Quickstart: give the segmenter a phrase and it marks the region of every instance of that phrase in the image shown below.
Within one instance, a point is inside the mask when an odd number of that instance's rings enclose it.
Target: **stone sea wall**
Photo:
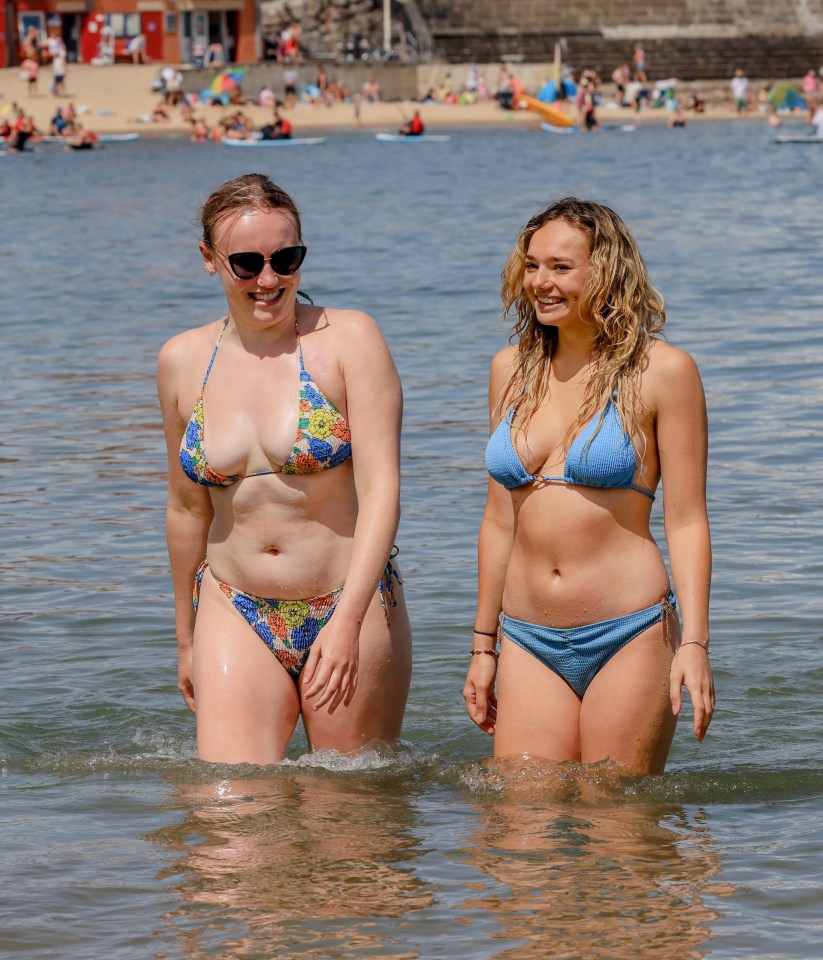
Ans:
[[[606,76],[619,64],[631,59],[633,44],[640,41],[646,53],[651,78],[669,76],[713,78],[727,77],[739,66],[753,77],[796,75],[823,65],[823,0],[610,0],[578,0],[574,5],[544,0],[418,0],[439,51],[446,60],[456,62],[471,59],[547,59],[557,41],[562,44],[564,59],[577,67],[592,66]]]
[[[631,57],[634,42],[643,43],[650,77],[726,78],[739,66],[751,77],[797,76],[823,65],[823,0],[608,0],[577,0],[572,4],[555,0],[391,0],[392,46],[402,59],[428,59],[430,49],[434,59],[444,62],[529,62],[550,60],[555,43],[561,43],[564,61],[579,69],[590,65],[604,76]],[[262,0],[263,19],[273,23],[299,18],[311,54],[344,58],[359,37],[363,50],[374,50],[383,43],[383,0]]]

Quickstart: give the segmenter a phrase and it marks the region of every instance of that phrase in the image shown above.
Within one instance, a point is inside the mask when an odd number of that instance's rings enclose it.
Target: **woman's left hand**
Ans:
[[[715,692],[712,672],[707,651],[699,643],[691,643],[680,646],[672,663],[670,678],[670,696],[674,715],[678,717],[682,706],[682,687],[685,685],[689,692],[693,707],[694,732],[699,742],[703,741],[711,721],[715,706]]]
[[[302,688],[303,699],[312,701],[313,709],[317,710],[326,705],[330,714],[342,703],[347,707],[351,701],[357,687],[359,652],[359,627],[347,623],[337,615],[323,627],[313,645],[305,666]]]

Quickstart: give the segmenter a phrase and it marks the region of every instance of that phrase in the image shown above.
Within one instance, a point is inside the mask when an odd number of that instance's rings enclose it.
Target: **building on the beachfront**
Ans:
[[[611,0],[579,0],[572,4],[557,0],[367,0],[0,0],[0,66],[20,63],[20,42],[29,26],[35,26],[43,37],[49,29],[62,32],[71,60],[128,59],[128,44],[140,35],[145,38],[145,54],[154,61],[193,63],[211,54],[228,62],[255,62],[262,55],[261,21],[271,32],[292,19],[299,20],[303,44],[315,57],[379,62],[390,48],[392,57],[416,62],[543,63],[550,60],[558,43],[565,63],[593,68],[605,78],[632,56],[633,46],[642,44],[650,80],[668,77],[715,79],[728,78],[740,67],[751,77],[800,76],[823,65],[823,0]]]
[[[261,48],[257,0],[0,0],[0,66],[13,66],[21,62],[23,40],[32,26],[42,38],[56,34],[62,35],[70,62],[94,62],[109,63],[134,60],[134,47],[142,48],[148,61],[193,63],[201,57],[207,62],[252,62],[259,58]]]

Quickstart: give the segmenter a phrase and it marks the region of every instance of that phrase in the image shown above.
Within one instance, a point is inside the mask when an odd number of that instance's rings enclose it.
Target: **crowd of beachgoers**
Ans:
[[[651,81],[645,50],[637,43],[632,54],[605,79],[588,67],[577,72],[557,61],[540,85],[523,83],[512,64],[502,63],[486,72],[475,64],[441,70],[438,81],[419,93],[418,101],[404,106],[402,122],[397,112],[390,118],[405,133],[422,133],[422,125],[410,125],[417,107],[431,123],[463,124],[468,114],[452,112],[445,120],[436,112],[438,107],[487,107],[488,121],[518,112],[526,95],[563,111],[583,131],[598,131],[604,116],[665,119],[670,127],[684,127],[691,119],[709,116],[765,117],[776,127],[789,115],[803,116],[823,137],[823,68],[810,67],[800,81],[751,82],[741,68],[707,97],[704,85],[666,76]],[[326,62],[317,64],[312,82],[306,82],[306,65],[298,47],[278,58],[279,83],[268,82],[252,94],[243,89],[247,71],[243,66],[225,65],[206,88],[196,92],[186,89],[184,69],[171,64],[154,66],[149,108],[128,118],[127,128],[187,133],[193,141],[202,143],[235,139],[287,139],[295,135],[295,127],[343,126],[325,120],[345,108],[346,125],[356,128],[375,121],[385,125],[387,116],[374,108],[384,101],[377,75],[372,75],[357,89],[351,89],[334,76]],[[93,109],[68,93],[66,47],[58,35],[39,43],[32,35],[27,40],[17,83],[25,87],[6,102],[0,89],[0,137],[9,151],[23,150],[27,144],[44,138],[64,138],[67,146],[83,149],[95,146],[98,137],[89,127],[95,116],[113,112]],[[43,67],[49,70],[48,95],[41,88]],[[43,113],[43,98],[51,98],[48,116]],[[87,67],[72,65],[72,73],[79,73]],[[143,52],[135,63],[144,64]],[[35,119],[35,102],[41,115]]]

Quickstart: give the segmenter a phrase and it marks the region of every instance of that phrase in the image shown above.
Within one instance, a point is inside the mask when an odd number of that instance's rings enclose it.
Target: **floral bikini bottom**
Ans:
[[[342,593],[343,586],[325,595],[298,600],[283,600],[263,598],[240,591],[221,581],[212,575],[219,587],[238,612],[271,650],[293,679],[297,680],[318,634],[331,618]],[[389,608],[396,606],[395,585],[403,582],[393,560],[397,554],[396,546],[387,563],[382,577],[377,586],[387,625],[389,621]],[[203,576],[208,565],[208,558],[204,558],[196,574],[193,592],[194,610],[198,609]]]

